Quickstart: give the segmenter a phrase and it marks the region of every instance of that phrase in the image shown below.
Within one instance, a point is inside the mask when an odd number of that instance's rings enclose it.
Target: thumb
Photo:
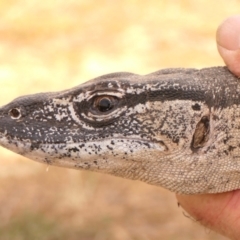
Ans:
[[[228,18],[218,27],[217,34],[216,33],[217,47],[219,52],[225,63],[231,72],[232,72],[239,77],[240,77],[240,15],[236,15]]]

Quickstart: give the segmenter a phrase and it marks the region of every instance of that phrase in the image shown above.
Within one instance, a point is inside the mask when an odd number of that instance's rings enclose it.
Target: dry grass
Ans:
[[[1,0],[0,5],[0,81],[1,85],[0,105],[4,104],[20,95],[44,91],[54,91],[72,87],[84,81],[102,74],[117,71],[129,71],[143,74],[167,67],[204,67],[223,64],[215,47],[215,32],[218,25],[227,16],[236,14],[240,4],[238,0],[202,0],[196,1],[184,0],[116,1],[110,0],[66,1],[60,0],[50,1],[28,0]],[[157,187],[104,175],[52,167],[47,171],[45,166],[27,160],[4,149],[0,149],[1,162],[0,173],[0,220],[0,240],[53,240],[57,239],[82,240],[145,240],[164,239],[168,240],[203,239],[225,239],[209,231],[183,216],[181,208],[178,208],[173,194]]]

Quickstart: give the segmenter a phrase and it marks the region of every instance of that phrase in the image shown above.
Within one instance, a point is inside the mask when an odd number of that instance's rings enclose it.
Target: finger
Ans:
[[[240,233],[240,189],[235,191],[218,194],[194,195],[177,195],[177,198],[181,206],[182,207],[201,224],[215,231],[232,239],[239,239]]]
[[[240,77],[240,15],[236,15],[228,18],[220,25],[217,31],[216,37],[218,50],[226,65],[228,66],[229,70],[239,77]]]

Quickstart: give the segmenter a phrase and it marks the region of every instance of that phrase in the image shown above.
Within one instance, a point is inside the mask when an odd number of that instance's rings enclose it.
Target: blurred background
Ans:
[[[215,33],[218,26],[226,17],[239,13],[240,0],[201,0],[197,1],[185,0],[151,0],[147,1],[125,0],[120,1],[108,0],[89,1],[77,0],[51,0],[47,1],[33,0],[0,0],[0,106],[21,95],[47,91],[57,91],[73,87],[89,79],[108,73],[118,71],[128,71],[140,74],[146,74],[163,68],[174,67],[189,67],[200,68],[223,64],[216,50]],[[188,239],[203,240],[223,240],[224,238],[198,225],[198,223],[185,216],[182,209],[178,207],[174,194],[159,187],[152,186],[136,181],[132,181],[95,173],[50,167],[29,160],[1,148],[0,153],[0,240],[7,240],[136,240],[184,240]]]

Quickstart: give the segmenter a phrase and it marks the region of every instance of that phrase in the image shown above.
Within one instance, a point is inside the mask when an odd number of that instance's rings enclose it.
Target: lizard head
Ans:
[[[194,190],[189,187],[183,191],[182,184],[192,171],[199,158],[211,145],[209,138],[211,134],[211,119],[209,106],[206,102],[206,93],[202,86],[192,79],[191,74],[194,70],[172,70],[168,72],[164,70],[150,75],[142,76],[129,73],[118,73],[105,75],[85,83],[75,88],[57,93],[43,93],[21,97],[0,108],[0,145],[26,157],[41,162],[58,166],[97,171],[132,179],[138,179],[153,184],[160,185],[174,191],[193,194]]]

